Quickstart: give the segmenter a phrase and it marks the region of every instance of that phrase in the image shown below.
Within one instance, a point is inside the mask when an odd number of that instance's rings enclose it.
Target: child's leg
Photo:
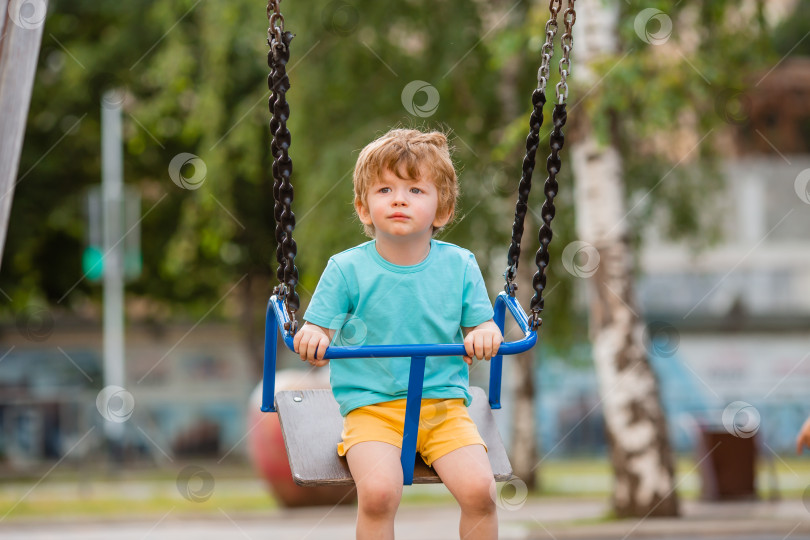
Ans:
[[[476,444],[459,448],[435,460],[432,465],[444,483],[459,503],[461,510],[461,519],[459,528],[460,538],[465,540],[498,539],[498,524],[495,501],[495,484],[494,477],[484,446]]]
[[[400,458],[401,451],[398,447],[384,442],[368,441],[355,444],[350,447],[346,455],[349,467],[357,488],[358,498],[358,513],[356,535],[357,540],[376,539],[394,539],[394,518],[401,498],[403,486],[403,476]]]

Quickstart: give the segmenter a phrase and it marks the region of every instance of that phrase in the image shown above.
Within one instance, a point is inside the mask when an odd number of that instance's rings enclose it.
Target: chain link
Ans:
[[[561,39],[562,57],[559,62],[560,80],[555,87],[557,104],[563,104],[567,102],[568,92],[567,78],[571,73],[570,54],[573,48],[573,28],[576,18],[576,14],[574,6],[576,0],[568,0],[567,4],[567,8],[563,16],[565,31]]]
[[[271,69],[268,79],[268,87],[272,91],[268,103],[272,116],[269,127],[273,138],[271,144],[274,201],[275,235],[277,244],[276,257],[279,264],[277,274],[280,283],[273,291],[283,300],[289,319],[285,326],[286,331],[294,334],[297,329],[296,313],[299,307],[299,298],[295,290],[298,280],[298,271],[294,263],[298,248],[293,238],[293,231],[295,227],[295,217],[291,207],[295,195],[291,181],[293,165],[288,153],[291,142],[291,135],[286,124],[290,114],[290,108],[285,96],[291,85],[285,68],[290,56],[289,45],[294,36],[289,32],[280,32],[283,25],[283,18],[278,10],[279,0],[271,0],[268,4],[268,15],[271,26],[268,32],[268,65]],[[275,22],[281,20],[281,26],[276,26]]]
[[[550,0],[549,9],[550,13],[550,17],[545,26],[545,31],[546,39],[541,49],[541,65],[538,71],[538,89],[544,93],[549,79],[550,69],[550,62],[553,55],[553,43],[557,32],[558,26],[557,20],[562,0]]]
[[[280,4],[282,0],[269,0],[267,7],[267,16],[269,21],[268,36],[268,45],[270,45],[274,38],[277,44],[283,44],[284,22],[284,18],[280,10]]]

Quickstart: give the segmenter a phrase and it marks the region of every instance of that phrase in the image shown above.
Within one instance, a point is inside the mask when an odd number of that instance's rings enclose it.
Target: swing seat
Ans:
[[[275,394],[275,404],[279,415],[283,437],[294,481],[302,486],[343,485],[354,484],[345,458],[337,455],[337,445],[341,440],[343,420],[331,390],[323,389],[280,391]],[[496,481],[508,481],[512,475],[512,469],[483,389],[478,387],[470,387],[473,398],[469,412],[488,448],[487,453]],[[428,467],[417,453],[414,465],[413,484],[442,483],[432,466]]]
[[[265,333],[265,355],[261,411],[278,413],[293,478],[296,483],[311,486],[349,484],[353,483],[346,460],[337,455],[337,444],[341,439],[343,423],[338,406],[330,390],[300,390],[275,392],[276,351],[279,329],[287,347],[293,351],[293,335],[284,329],[289,319],[281,299],[273,295],[268,303]],[[416,448],[426,357],[431,356],[462,356],[466,354],[463,343],[418,345],[385,345],[350,347],[329,346],[324,355],[326,359],[349,358],[411,357],[411,361],[401,455],[404,485],[441,482],[438,476],[416,453]],[[489,398],[481,388],[471,387],[473,399],[469,412],[488,448],[488,456],[496,480],[505,481],[511,478],[511,467],[490,409],[500,409],[502,356],[520,353],[533,347],[537,339],[536,331],[530,327],[527,316],[516,299],[502,292],[498,295],[494,307],[494,320],[503,333],[507,308],[525,335],[521,340],[501,344],[498,355],[490,360]]]

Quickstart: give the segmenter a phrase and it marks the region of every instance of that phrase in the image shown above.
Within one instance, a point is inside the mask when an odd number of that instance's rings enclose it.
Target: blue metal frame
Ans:
[[[426,356],[464,356],[466,352],[463,344],[378,345],[351,347],[328,346],[324,359],[398,357],[411,356],[410,374],[401,458],[405,485],[412,485]],[[532,348],[537,340],[537,332],[529,327],[528,317],[515,298],[501,292],[496,299],[494,307],[494,320],[503,333],[507,309],[511,314],[525,336],[521,340],[502,343],[496,356],[491,359],[490,373],[489,402],[492,409],[501,409],[500,401],[502,372],[502,356],[521,353]],[[288,317],[281,300],[274,295],[268,302],[266,316],[263,388],[261,411],[266,412],[275,412],[274,403],[277,340],[280,329],[285,345],[293,351],[293,335],[283,329]]]

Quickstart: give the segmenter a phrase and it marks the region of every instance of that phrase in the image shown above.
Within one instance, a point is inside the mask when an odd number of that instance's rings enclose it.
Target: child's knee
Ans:
[[[480,515],[488,514],[496,511],[496,485],[493,477],[476,475],[465,479],[464,485],[460,492],[458,501],[462,511]]]
[[[398,507],[401,499],[402,491],[402,485],[389,479],[377,478],[372,479],[367,479],[358,485],[358,502],[360,511],[369,516],[384,516],[394,514]]]

